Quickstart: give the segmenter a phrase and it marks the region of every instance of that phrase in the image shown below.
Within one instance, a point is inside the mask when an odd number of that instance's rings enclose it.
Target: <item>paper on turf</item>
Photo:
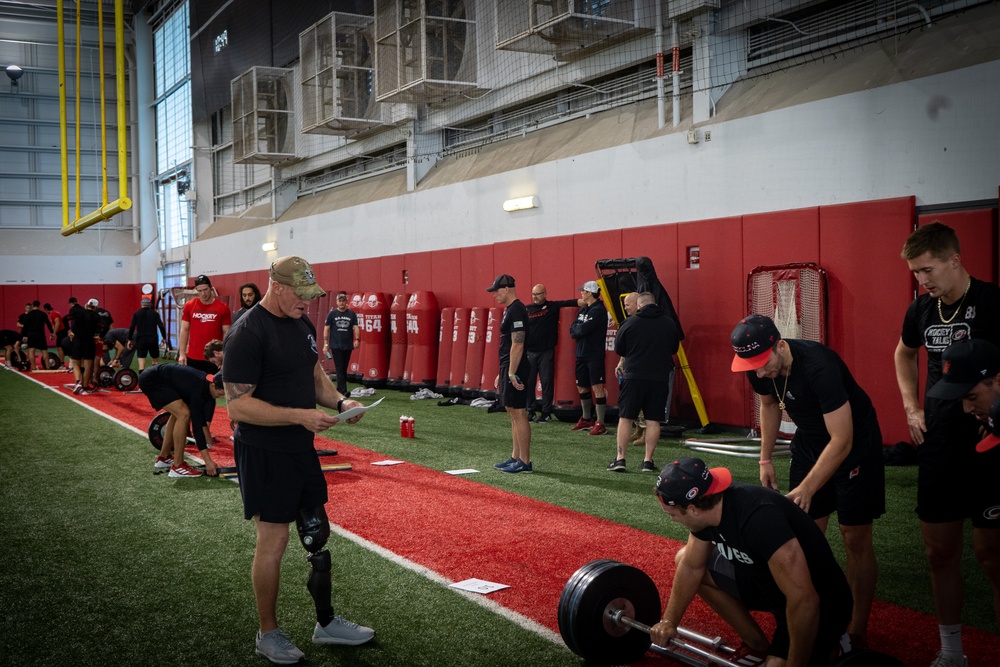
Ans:
[[[467,469],[447,470],[443,472],[454,475],[459,475],[476,473],[480,472],[478,470],[469,468],[471,469]]]
[[[450,587],[475,593],[486,594],[509,587],[508,585],[491,582],[474,578],[451,584]]]
[[[367,406],[359,406],[351,408],[337,415],[338,419],[342,421],[345,421],[362,414],[368,410],[376,406],[384,400],[384,397]]]
[[[372,465],[381,466],[389,466],[396,465],[404,463],[404,461],[396,460],[384,460],[380,461],[372,462],[371,466]]]

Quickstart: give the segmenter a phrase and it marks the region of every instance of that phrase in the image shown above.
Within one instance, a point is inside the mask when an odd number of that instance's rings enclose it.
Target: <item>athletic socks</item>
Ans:
[[[941,651],[942,655],[959,663],[963,661],[962,624],[955,624],[953,625],[939,625],[939,629],[941,641]]]
[[[607,400],[605,395],[594,400],[596,408],[597,422],[603,424],[605,423],[606,407]]]
[[[582,419],[589,421],[592,417],[593,409],[592,393],[588,392],[580,395],[580,397],[582,412]]]

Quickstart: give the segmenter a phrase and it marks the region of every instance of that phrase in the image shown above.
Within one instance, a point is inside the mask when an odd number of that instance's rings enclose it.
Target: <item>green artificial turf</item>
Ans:
[[[252,652],[256,619],[249,572],[253,549],[253,526],[244,520],[236,486],[218,479],[173,480],[150,472],[151,448],[144,438],[12,373],[0,372],[0,579],[0,653],[10,665],[266,664]],[[385,401],[356,425],[337,425],[327,436],[434,469],[477,468],[472,480],[669,537],[684,540],[686,532],[666,519],[651,493],[654,475],[637,473],[642,458],[639,449],[630,449],[628,474],[609,473],[604,469],[614,452],[614,435],[591,437],[558,422],[533,426],[532,455],[536,472],[531,475],[503,475],[491,466],[511,453],[508,417],[465,406],[438,407],[436,400],[410,401],[407,392],[379,391]],[[283,626],[315,665],[577,665],[580,661],[562,647],[517,626],[453,592],[343,539],[333,538],[334,604],[338,612],[378,630],[373,644],[355,648],[318,647],[308,642],[314,620],[312,603],[304,584],[308,570],[300,549],[291,548],[284,562],[279,614]],[[878,599],[932,613],[925,559],[914,514],[916,468],[890,468],[887,472],[889,513],[875,525],[876,549],[880,564]],[[996,633],[988,584],[972,556],[969,536],[965,559],[966,623]],[[701,454],[712,465],[727,465],[738,480],[755,481],[757,461]],[[656,456],[657,465],[688,452],[673,441],[662,440]],[[415,415],[416,439],[399,437],[399,415]],[[831,526],[830,539],[843,563],[839,534]],[[779,478],[787,481],[787,458],[779,464]]]

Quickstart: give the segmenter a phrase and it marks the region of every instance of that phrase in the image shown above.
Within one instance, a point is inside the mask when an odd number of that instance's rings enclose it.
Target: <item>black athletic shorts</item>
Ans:
[[[775,617],[776,627],[767,655],[787,659],[790,643],[786,614],[783,601],[774,598],[774,582],[764,582],[755,577],[744,577],[736,578],[734,566],[716,548],[709,559],[708,570],[717,586],[726,593],[742,602],[748,610],[769,612]],[[839,640],[847,628],[852,612],[852,601],[849,597],[838,605],[831,600],[821,599],[819,626],[814,647],[809,663],[810,667],[829,667],[830,656],[839,644]]]
[[[167,405],[177,400],[183,400],[180,394],[175,390],[171,384],[164,379],[158,371],[154,367],[145,371],[139,375],[139,387],[149,401],[152,408],[157,411],[161,410]]]
[[[885,513],[885,470],[881,448],[881,433],[877,431],[869,437],[878,437],[878,449],[866,444],[862,445],[870,452],[867,460],[849,470],[838,470],[824,486],[813,495],[808,514],[814,519],[830,516],[833,512],[837,512],[839,524],[846,526],[867,525]],[[812,468],[814,464],[795,456],[794,449],[790,467],[790,490],[798,487]]]
[[[619,416],[626,419],[637,420],[641,411],[645,419],[659,422],[664,420],[666,404],[669,394],[669,385],[667,381],[646,380],[638,379],[624,379],[620,386],[618,402]]]
[[[577,359],[575,369],[576,383],[578,387],[589,387],[600,384],[604,384],[605,380],[605,360],[603,358],[593,360]]]
[[[74,336],[70,355],[72,360],[80,361],[92,359],[96,356],[96,351],[95,338],[88,336]]]
[[[248,520],[259,515],[261,521],[272,523],[291,523],[297,519],[299,510],[310,510],[324,506],[328,499],[327,484],[320,466],[319,458],[314,449],[298,452],[283,452],[245,445],[237,433],[234,444],[234,453],[239,479],[240,490],[244,506],[244,517]]]
[[[500,368],[499,375],[498,391],[502,399],[503,408],[516,409],[525,409],[528,401],[529,389],[527,385],[527,371],[523,375],[519,375],[519,381],[526,386],[521,390],[516,389],[510,381],[508,368],[504,366]]]
[[[44,334],[37,334],[33,335],[27,336],[27,344],[29,348],[33,348],[44,351],[48,349],[48,345],[47,340]]]
[[[917,505],[916,511],[920,520],[929,523],[944,523],[983,515],[983,511],[992,505],[997,505],[999,486],[995,480],[984,488],[970,485],[968,474],[977,474],[981,459],[976,455],[975,446],[980,440],[979,433],[980,423],[971,415],[964,413],[960,400],[948,401],[927,398],[925,402],[925,417],[927,429],[924,442],[916,448],[918,468]]]
[[[133,343],[133,348],[138,358],[142,359],[149,355],[154,359],[158,359],[160,355],[159,348],[156,336],[137,336]]]

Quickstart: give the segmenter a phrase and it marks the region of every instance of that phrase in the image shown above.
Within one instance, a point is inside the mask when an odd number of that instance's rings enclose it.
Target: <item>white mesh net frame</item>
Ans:
[[[774,266],[764,266],[753,268],[748,277],[748,309],[751,314],[759,314],[771,317],[782,337],[814,341],[825,343],[826,282],[824,270],[812,263],[797,263]],[[790,437],[795,434],[796,426],[783,411],[779,437]],[[760,433],[759,413],[760,401],[759,395],[753,392],[753,420],[755,432]]]

